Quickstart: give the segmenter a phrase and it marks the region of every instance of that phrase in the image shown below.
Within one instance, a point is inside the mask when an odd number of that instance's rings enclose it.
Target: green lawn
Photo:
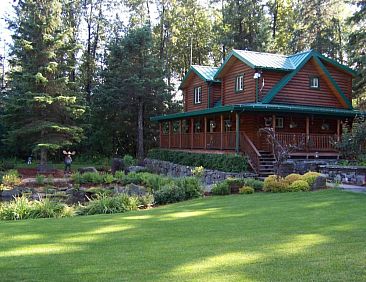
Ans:
[[[42,219],[17,222],[0,222],[0,281],[7,281],[277,281],[366,281],[366,195],[332,190],[309,193],[302,193],[237,195],[199,199],[149,210],[115,215],[105,215],[59,219]]]

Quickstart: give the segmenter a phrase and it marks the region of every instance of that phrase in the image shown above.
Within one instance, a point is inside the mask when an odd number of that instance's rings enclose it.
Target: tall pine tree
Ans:
[[[77,120],[84,112],[79,95],[70,81],[70,74],[75,67],[70,65],[73,60],[67,57],[72,53],[73,44],[68,26],[64,26],[61,18],[62,10],[62,0],[20,0],[15,7],[15,19],[9,24],[13,31],[12,61],[11,88],[5,100],[6,105],[4,118],[7,128],[6,142],[21,153],[28,153],[32,150],[39,151],[41,156],[41,165],[46,163],[48,153],[63,148],[68,147],[81,140],[83,133],[82,129],[77,125]]]

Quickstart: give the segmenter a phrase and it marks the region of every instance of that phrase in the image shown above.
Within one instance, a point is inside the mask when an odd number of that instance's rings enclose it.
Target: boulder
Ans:
[[[145,171],[146,169],[145,167],[141,166],[131,166],[127,168],[127,171],[130,172],[138,172]]]
[[[143,186],[138,185],[134,184],[131,183],[124,187],[119,187],[115,188],[115,193],[122,193],[127,194],[130,196],[143,196],[147,194],[147,189]]]
[[[317,177],[311,188],[311,190],[315,190],[324,189],[326,188],[326,177],[323,175],[321,175]]]
[[[78,172],[82,174],[85,173],[89,172],[94,173],[98,173],[97,169],[94,167],[82,167],[78,169]]]
[[[120,158],[115,158],[112,160],[111,171],[113,175],[114,175],[116,171],[125,171],[125,166],[124,161]]]
[[[5,190],[1,191],[1,198],[9,200],[14,198],[12,197],[18,197],[22,195],[22,191],[18,188],[14,188],[10,190]]]

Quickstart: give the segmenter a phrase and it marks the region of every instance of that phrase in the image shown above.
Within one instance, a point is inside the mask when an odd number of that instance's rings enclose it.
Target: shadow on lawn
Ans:
[[[357,195],[333,191],[326,191],[315,194],[310,193],[246,195],[210,198],[171,205],[146,211],[134,212],[123,215],[111,215],[80,217],[56,220],[52,219],[31,220],[20,222],[1,223],[0,270],[5,280],[47,280],[50,276],[54,280],[126,280],[130,281],[161,280],[198,280],[202,281],[245,280],[263,281],[268,280],[282,281],[287,280],[359,280],[366,275],[363,267],[359,262],[365,261],[365,216],[364,199]]]

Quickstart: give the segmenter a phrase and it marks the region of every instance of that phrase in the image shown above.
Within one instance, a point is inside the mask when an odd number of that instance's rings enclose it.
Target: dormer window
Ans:
[[[312,76],[308,79],[310,80],[309,83],[310,88],[317,89],[319,89],[319,77],[315,76]]]
[[[235,84],[235,92],[240,92],[244,90],[244,75],[242,74],[237,76],[236,75]]]
[[[195,87],[194,90],[194,104],[199,104],[201,103],[202,95],[202,87]]]

